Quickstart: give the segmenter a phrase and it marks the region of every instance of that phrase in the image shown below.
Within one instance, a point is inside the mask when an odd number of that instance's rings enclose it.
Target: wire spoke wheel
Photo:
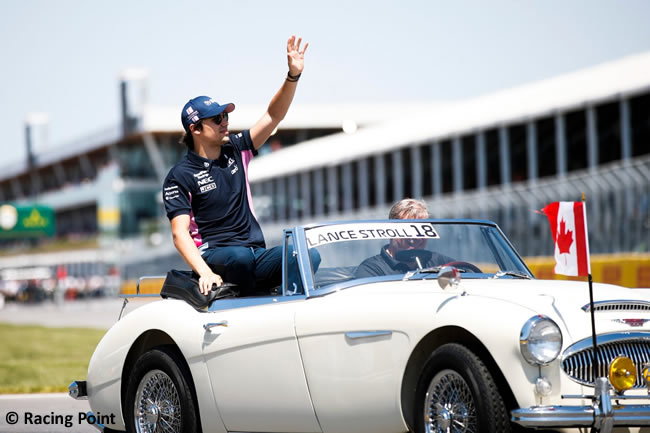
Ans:
[[[478,432],[476,407],[471,391],[465,380],[456,372],[452,370],[446,369],[437,373],[431,381],[426,394],[424,407],[425,429],[426,433],[473,433]]]
[[[163,371],[157,369],[147,372],[142,378],[137,389],[134,404],[134,424],[138,433],[181,433],[181,402],[179,393],[172,379]]]

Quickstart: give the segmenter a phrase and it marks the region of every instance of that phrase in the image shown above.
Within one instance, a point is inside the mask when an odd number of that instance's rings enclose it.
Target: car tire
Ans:
[[[200,431],[194,395],[191,385],[191,378],[185,362],[175,349],[168,347],[158,347],[145,353],[137,360],[129,377],[125,406],[125,422],[127,429],[127,433],[150,433],[161,431],[179,433]]]
[[[466,432],[504,433],[512,431],[508,414],[503,400],[489,371],[477,356],[467,348],[459,344],[452,343],[443,345],[434,351],[424,366],[416,390],[415,424],[417,433]]]

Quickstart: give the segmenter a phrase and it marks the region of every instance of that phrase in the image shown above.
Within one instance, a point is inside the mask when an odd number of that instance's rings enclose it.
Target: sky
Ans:
[[[262,1],[244,0],[230,1],[130,0],[93,1],[83,0],[3,0],[0,22],[0,131],[0,167],[25,159],[25,120],[29,113],[47,113],[47,141],[39,142],[36,152],[74,144],[81,138],[120,124],[119,77],[126,68],[142,68],[148,72],[147,97],[150,104],[181,108],[190,97],[206,93],[221,102],[266,104],[282,83],[286,72],[286,39],[294,33],[309,41],[304,70],[294,103],[348,103],[430,101],[463,99],[558,75],[650,50],[650,0],[607,1],[603,0],[462,0],[454,1],[426,0]]]

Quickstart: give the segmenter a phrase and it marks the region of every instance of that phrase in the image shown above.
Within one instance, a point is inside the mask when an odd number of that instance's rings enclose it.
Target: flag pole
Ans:
[[[595,323],[595,309],[593,297],[593,290],[591,270],[589,265],[588,280],[589,287],[590,307],[591,325],[592,333],[593,355],[592,365],[593,369],[594,383],[594,387],[596,384],[596,380],[599,376],[598,359],[598,351],[596,334]],[[583,211],[586,215],[586,199],[584,191],[582,194]],[[586,216],[585,219],[585,232],[587,228],[586,223]],[[586,232],[585,234],[587,237],[588,235]]]

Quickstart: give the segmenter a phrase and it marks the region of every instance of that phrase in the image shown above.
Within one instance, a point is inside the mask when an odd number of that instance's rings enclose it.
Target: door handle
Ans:
[[[221,326],[224,327],[228,327],[228,321],[226,320],[221,320],[223,321],[216,322],[212,322],[204,324],[203,327],[207,332],[211,332],[212,328]]]
[[[381,336],[390,335],[392,334],[392,331],[361,331],[357,332],[346,332],[345,335],[347,338],[352,339],[368,338]]]

